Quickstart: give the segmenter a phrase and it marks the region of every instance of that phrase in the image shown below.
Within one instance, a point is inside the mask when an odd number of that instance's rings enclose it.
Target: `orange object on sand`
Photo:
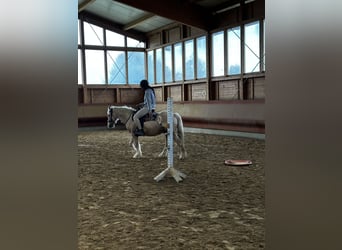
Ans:
[[[252,161],[248,160],[234,160],[228,159],[230,160],[226,160],[224,161],[225,165],[238,166],[244,166],[251,165],[252,163]]]

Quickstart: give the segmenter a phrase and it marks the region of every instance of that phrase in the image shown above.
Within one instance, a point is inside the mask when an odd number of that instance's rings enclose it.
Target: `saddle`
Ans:
[[[158,114],[154,111],[153,111],[151,115],[151,117],[149,113],[147,114],[141,118],[140,117],[140,121],[143,129],[143,127],[145,122],[150,121],[157,121]]]
[[[142,128],[144,127],[144,123],[150,121],[158,121],[156,122],[160,123],[160,119],[159,121],[158,116],[159,116],[157,112],[153,111],[152,112],[151,117],[149,113],[148,113],[144,116],[139,119],[141,124]],[[135,114],[138,110],[134,113]],[[134,116],[133,114],[132,118]]]

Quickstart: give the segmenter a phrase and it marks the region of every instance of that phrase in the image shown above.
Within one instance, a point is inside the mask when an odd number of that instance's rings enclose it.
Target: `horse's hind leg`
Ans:
[[[165,134],[165,142],[164,147],[162,151],[158,156],[159,157],[167,156],[167,152],[168,140],[167,142],[168,138],[167,140],[167,134]]]
[[[133,157],[133,158],[142,157],[141,145],[140,144],[138,140],[138,137],[134,137],[136,136],[132,137],[132,146],[135,151],[135,153]]]
[[[184,141],[178,134],[176,130],[173,134],[173,138],[174,137],[176,142],[179,149],[179,159],[183,159],[187,157],[187,155],[184,144]]]
[[[181,138],[176,134],[178,133],[174,133],[174,138],[177,145],[179,149],[179,159],[184,159],[186,156],[186,154],[184,146],[182,143],[182,142]]]

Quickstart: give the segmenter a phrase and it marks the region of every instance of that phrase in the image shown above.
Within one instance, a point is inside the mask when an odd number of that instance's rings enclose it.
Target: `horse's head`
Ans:
[[[119,119],[117,116],[116,118],[113,111],[113,107],[109,106],[108,105],[107,112],[107,128],[114,128]]]
[[[132,116],[133,114],[136,110],[130,107],[126,106],[108,106],[107,111],[107,127],[110,128],[114,128],[118,121],[119,121],[124,124],[126,124]]]

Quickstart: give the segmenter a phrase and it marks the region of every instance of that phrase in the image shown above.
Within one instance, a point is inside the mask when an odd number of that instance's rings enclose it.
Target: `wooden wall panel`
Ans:
[[[115,94],[114,89],[91,89],[91,97],[92,103],[96,104],[103,103],[114,103],[116,98],[115,99]]]
[[[193,101],[204,100],[208,100],[207,85],[208,84],[193,84],[192,87],[192,99]]]
[[[78,104],[83,104],[84,102],[83,89],[82,88],[78,88]]]
[[[192,93],[191,95],[192,90],[191,85],[187,85],[189,84],[185,85],[184,84],[184,88],[183,101],[190,101],[192,97]]]
[[[154,88],[155,93],[156,97],[156,101],[158,102],[162,102],[163,100],[163,95],[162,88]]]
[[[247,87],[246,89],[247,93],[247,99],[251,100],[254,99],[254,79],[251,78],[246,80],[247,82],[246,81]]]
[[[161,37],[161,32],[157,32],[159,33],[152,34],[149,38],[149,47],[152,48],[156,46],[158,46],[162,44]]]
[[[169,30],[168,33],[168,42],[171,43],[179,41],[181,38],[181,31],[180,27],[176,27],[174,28]]]
[[[199,29],[194,27],[190,27],[190,32],[191,34],[189,35],[193,36],[204,35],[207,33],[201,29]]]
[[[204,128],[215,129],[220,129],[232,131],[240,131],[249,132],[264,133],[265,121],[265,101],[246,101],[244,102],[234,102],[230,103],[224,102],[198,102],[194,103],[188,102],[183,103],[181,102],[174,103],[174,112],[177,112],[181,114],[183,118],[183,122],[186,127]],[[89,126],[106,126],[106,116],[107,104],[98,104],[96,105],[78,105],[78,116],[79,126],[84,126],[81,124],[85,124]],[[158,103],[157,110],[159,111],[167,108],[165,103]]]
[[[171,96],[173,99],[173,101],[182,101],[182,86],[171,86],[170,88],[170,92]]]
[[[254,81],[254,99],[264,99],[265,97],[265,79],[263,78],[255,78]]]
[[[238,84],[238,80],[234,80],[230,81],[227,81],[219,82],[219,92],[218,94],[219,100],[236,100],[240,97],[238,95],[239,93],[238,88],[239,88]]]
[[[143,91],[139,88],[130,88],[126,89],[118,89],[119,92],[120,90],[119,97],[120,95],[120,100],[118,100],[118,103],[125,104],[137,104],[143,102]]]
[[[87,104],[92,103],[91,94],[91,89],[89,89],[85,88],[84,91],[84,96],[83,94],[84,98],[84,103]]]
[[[217,26],[220,27],[229,26],[233,26],[237,25],[241,23],[241,21],[246,22],[250,20],[254,20],[255,18],[264,17],[265,15],[265,0],[261,0],[263,1],[253,1],[244,5],[244,9],[243,12],[239,6],[239,8],[235,8],[222,13],[218,13],[217,15],[218,17],[218,21]]]

